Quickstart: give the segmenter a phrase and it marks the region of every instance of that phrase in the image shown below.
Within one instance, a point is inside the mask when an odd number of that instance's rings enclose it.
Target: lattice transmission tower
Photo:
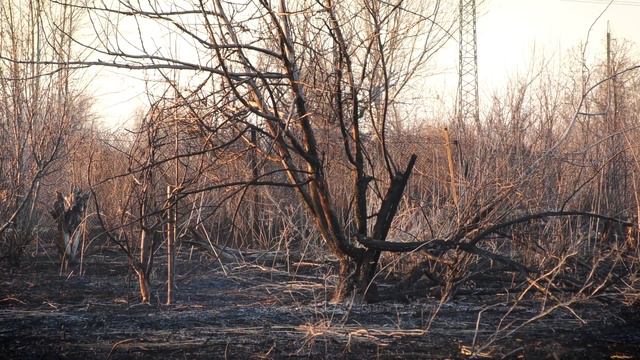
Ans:
[[[476,20],[476,0],[460,0],[459,7],[459,71],[458,94],[458,118],[461,125],[469,124],[471,120],[475,121],[479,121],[478,88],[477,45]]]

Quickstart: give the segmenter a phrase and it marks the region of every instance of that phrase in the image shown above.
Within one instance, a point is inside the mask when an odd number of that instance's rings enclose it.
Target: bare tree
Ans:
[[[60,161],[68,151],[65,141],[78,129],[88,108],[86,100],[72,85],[69,68],[58,65],[44,65],[39,62],[43,59],[53,59],[60,64],[68,61],[72,56],[70,48],[71,40],[69,36],[75,33],[74,17],[79,10],[68,7],[52,6],[39,1],[4,1],[0,6],[0,141],[3,145],[3,152],[0,157],[0,239],[6,250],[5,255],[14,262],[18,261],[23,248],[34,236],[39,217],[37,203],[43,189],[43,180],[59,169]]]
[[[184,3],[180,8],[156,3],[141,7],[124,2],[110,8],[90,3],[81,7],[90,13],[106,15],[101,22],[94,18],[99,45],[85,44],[95,51],[112,58],[108,66],[144,69],[193,70],[197,77],[219,79],[211,89],[215,97],[213,110],[233,128],[252,128],[267,145],[259,148],[262,156],[278,164],[310,213],[327,246],[340,261],[340,282],[334,298],[339,301],[356,294],[364,296],[374,275],[380,253],[377,249],[365,250],[356,245],[353,235],[385,240],[417,157],[394,159],[386,146],[389,121],[406,87],[414,84],[425,63],[446,40],[452,21],[443,17],[442,5],[438,0],[425,8],[421,2],[401,1],[389,4],[366,0],[339,4],[328,1],[306,1],[289,4],[281,0],[277,6],[263,0],[241,4],[221,1]],[[355,222],[338,218],[327,172],[328,162],[318,138],[323,131],[333,132],[334,140],[343,143],[342,158],[352,174]],[[185,59],[149,51],[145,35],[134,39],[119,32],[117,17],[124,16],[156,27],[169,26],[200,53],[199,58]],[[103,62],[67,62],[67,66],[103,64]],[[383,159],[384,166],[378,169],[371,161],[375,156]],[[122,37],[138,48],[119,46]],[[368,222],[371,217],[377,219],[371,227]],[[115,38],[107,37],[111,30],[115,31]],[[258,178],[247,182],[256,184]]]
[[[97,217],[106,235],[123,250],[127,256],[131,267],[138,277],[140,295],[142,303],[149,303],[151,299],[152,283],[151,275],[153,270],[155,254],[163,240],[163,227],[166,221],[163,217],[167,205],[165,197],[166,182],[161,164],[163,145],[167,138],[166,127],[162,125],[163,113],[155,106],[142,118],[136,130],[130,134],[124,134],[118,139],[126,144],[110,144],[108,139],[94,138],[95,143],[89,162],[89,182]],[[113,168],[114,163],[123,162],[122,166]]]

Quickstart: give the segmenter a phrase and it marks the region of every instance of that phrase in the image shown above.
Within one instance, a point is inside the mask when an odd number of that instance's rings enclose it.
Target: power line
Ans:
[[[612,0],[614,1],[608,0],[561,0],[559,1],[565,2],[569,2],[589,4],[599,4],[599,5],[612,3],[610,4],[612,5],[629,6],[636,6],[636,7],[640,6],[640,1],[624,0]]]

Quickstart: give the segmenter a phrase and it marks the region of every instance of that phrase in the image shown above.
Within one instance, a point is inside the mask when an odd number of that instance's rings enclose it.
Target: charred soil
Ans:
[[[443,304],[434,298],[424,297],[407,303],[385,302],[374,304],[333,304],[329,302],[336,278],[332,273],[334,263],[261,261],[257,259],[223,264],[197,252],[183,252],[178,260],[176,301],[174,305],[165,305],[165,274],[160,269],[165,259],[159,257],[154,275],[154,300],[151,305],[139,305],[135,276],[128,268],[125,256],[115,250],[104,248],[85,257],[82,276],[78,276],[78,265],[71,275],[60,275],[58,262],[43,253],[26,256],[20,267],[9,269],[3,263],[0,275],[0,359],[76,359],[173,358],[177,359],[246,358],[464,358],[475,349],[476,355],[494,358],[609,358],[628,359],[640,356],[640,313],[638,308],[619,303],[589,300],[568,309],[556,311],[503,338],[498,328],[508,323],[519,324],[534,317],[543,310],[543,304],[535,300],[525,301],[512,310],[499,295],[489,296],[470,293]]]

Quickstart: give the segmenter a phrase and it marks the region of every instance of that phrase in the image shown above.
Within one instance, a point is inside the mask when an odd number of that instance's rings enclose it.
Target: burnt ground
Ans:
[[[503,299],[470,294],[441,305],[436,298],[425,298],[406,303],[385,302],[376,304],[336,305],[326,302],[336,278],[330,274],[331,263],[263,264],[253,261],[222,264],[200,253],[183,253],[178,263],[176,304],[170,306],[164,305],[164,274],[158,269],[155,278],[156,304],[139,305],[135,277],[128,269],[125,256],[115,250],[103,249],[87,257],[83,275],[60,276],[58,263],[52,255],[26,255],[21,266],[11,271],[4,263],[0,269],[0,359],[97,359],[156,358],[186,359],[227,358],[463,358],[469,353],[475,337],[477,346],[488,345],[479,353],[486,358],[599,358],[628,359],[640,357],[640,309],[592,301],[572,306],[575,315],[568,311],[557,311],[501,340],[488,343],[508,308]],[[518,324],[539,314],[542,304],[529,300],[516,308],[501,324]],[[164,266],[164,259],[158,257],[156,268]],[[477,325],[478,313],[483,310],[481,320]]]

